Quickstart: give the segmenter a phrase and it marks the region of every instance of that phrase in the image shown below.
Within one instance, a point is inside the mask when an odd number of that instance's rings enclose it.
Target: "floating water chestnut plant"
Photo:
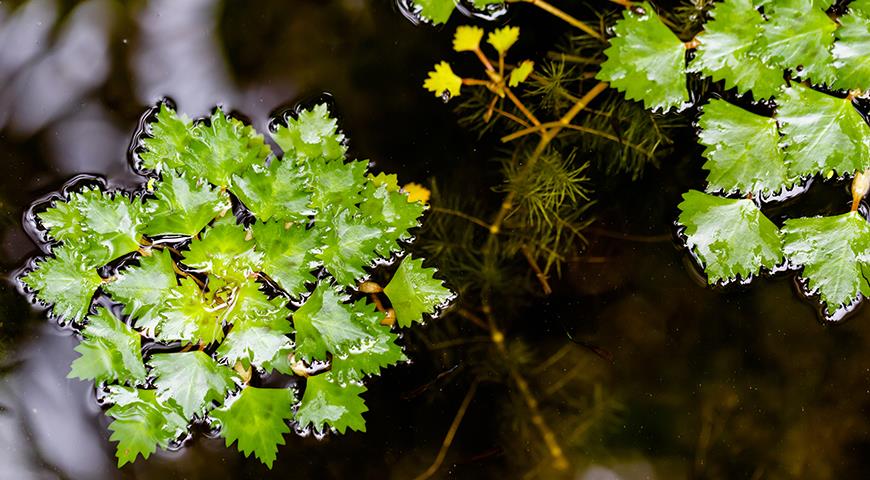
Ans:
[[[33,208],[47,255],[32,262],[20,281],[58,320],[80,329],[82,339],[69,376],[97,381],[106,404],[119,467],[184,438],[192,422],[211,424],[244,454],[253,453],[270,468],[292,424],[299,430],[365,431],[364,378],[405,359],[395,328],[412,326],[453,297],[421,259],[404,256],[403,248],[427,206],[400,188],[395,175],[367,173],[368,161],[346,161],[345,139],[323,103],[274,122],[271,135],[284,154],[275,157],[260,133],[218,109],[210,118],[193,123],[163,103],[151,113],[139,146],[137,168],[146,179],[139,192],[110,191],[100,186],[72,187]],[[372,269],[385,268],[390,258],[400,259],[390,282],[383,288],[367,279]]]

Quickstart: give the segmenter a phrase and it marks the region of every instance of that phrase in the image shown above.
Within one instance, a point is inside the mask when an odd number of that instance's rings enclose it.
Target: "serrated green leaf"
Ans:
[[[400,346],[394,343],[398,337],[390,331],[390,327],[379,324],[384,316],[374,310],[373,305],[366,305],[365,300],[361,299],[354,304],[354,312],[356,323],[363,325],[370,334],[368,338],[344,348],[340,352],[333,355],[331,371],[334,379],[342,383],[362,380],[367,375],[378,375],[381,369],[407,360]]]
[[[213,358],[201,351],[154,354],[149,360],[155,376],[154,382],[160,401],[170,399],[179,405],[187,418],[202,414],[204,410],[208,410],[212,402],[222,403],[226,395],[235,385],[234,381],[237,377],[235,371],[229,367],[217,363]]]
[[[819,173],[826,175],[831,171],[842,176],[867,169],[870,165],[870,127],[852,105],[850,101],[831,96],[799,85],[795,85],[778,98],[777,116],[780,121],[787,166],[793,175],[807,176]]]
[[[270,468],[276,458],[277,446],[285,444],[283,436],[291,431],[286,421],[292,419],[292,408],[296,398],[291,389],[273,389],[246,387],[237,398],[226,406],[213,410],[211,414],[221,426],[221,434],[224,438],[227,446],[237,441],[239,450],[247,456],[253,452],[260,461]]]
[[[766,63],[786,69],[791,69],[794,75],[817,83],[832,84],[836,78],[831,51],[834,40],[834,34],[838,24],[828,16],[825,11],[831,3],[814,0],[778,0],[765,5],[765,13],[769,20],[763,24],[763,34],[759,37],[756,47],[758,54]]]
[[[727,89],[736,88],[738,93],[743,94],[751,91],[755,99],[764,99],[776,95],[785,84],[782,69],[768,65],[754,53],[758,38],[762,31],[763,17],[756,9],[753,0],[726,0],[721,3],[716,3],[710,14],[714,19],[705,24],[705,28],[697,37],[699,44],[696,50],[696,55],[689,66],[689,71],[702,73],[718,81],[723,80]]]
[[[296,417],[298,423],[302,428],[312,425],[315,430],[324,431],[324,426],[328,425],[343,434],[349,428],[356,431],[365,432],[365,421],[361,414],[369,410],[360,395],[366,391],[366,387],[353,383],[341,384],[328,373],[307,378],[304,395]]]
[[[310,206],[317,212],[315,216],[316,220],[321,220],[324,214],[328,215],[327,209],[343,207],[350,208],[357,204],[362,199],[361,192],[366,182],[366,171],[369,163],[365,161],[355,161],[345,162],[341,159],[330,161],[316,158],[308,163],[309,177],[317,179],[311,183],[311,201]]]
[[[626,98],[643,102],[646,109],[665,111],[685,105],[689,101],[686,85],[685,45],[659,18],[649,3],[644,2],[639,7],[646,13],[642,14],[635,13],[635,9],[626,9],[623,18],[614,25],[613,30],[616,36],[610,39],[610,46],[604,51],[607,58],[595,78],[609,82],[611,86],[625,93]]]
[[[692,190],[683,195],[683,202],[677,207],[681,210],[678,222],[685,227],[686,245],[698,258],[707,275],[709,284],[736,279],[738,276],[745,279],[760,272],[761,268],[771,269],[783,261],[782,242],[779,231],[771,221],[767,219],[753,202],[747,199],[728,199]]]
[[[788,172],[785,163],[785,155],[779,145],[780,137],[775,119],[754,114],[723,100],[714,99],[704,106],[700,122],[699,142],[707,147],[703,154],[707,161],[703,167],[709,171],[707,191],[711,193],[715,192],[770,195],[790,186],[796,181]]]
[[[384,290],[396,313],[397,324],[402,327],[409,327],[415,322],[422,322],[424,313],[433,314],[436,308],[450,299],[453,295],[451,291],[443,286],[442,282],[434,278],[435,269],[422,267],[423,259],[414,259],[409,256],[403,259],[392,278]]]
[[[67,201],[54,200],[50,207],[36,215],[39,221],[47,230],[50,238],[60,241],[66,241],[83,237],[86,223],[86,219],[79,207],[82,202],[80,194],[76,192],[71,192]]]
[[[410,238],[409,230],[419,225],[418,219],[426,209],[425,205],[420,202],[408,202],[408,193],[388,191],[386,186],[377,187],[369,182],[363,194],[364,199],[360,205],[360,211],[376,224],[382,227],[381,238],[376,249],[381,256],[388,256],[391,252],[399,250],[399,246],[396,242],[400,240],[406,240]]]
[[[254,250],[254,242],[247,238],[245,230],[237,224],[237,220],[232,216],[227,216],[217,221],[198,238],[193,240],[190,245],[189,251],[185,252],[182,261],[186,266],[197,272],[209,273],[226,280],[242,283],[255,272],[260,270],[262,254]]]
[[[343,143],[345,138],[343,134],[338,131],[337,120],[331,117],[326,104],[318,104],[312,108],[300,111],[296,118],[287,118],[287,125],[278,127],[271,136],[283,151],[285,161],[301,161],[307,159],[320,158],[324,160],[339,160],[344,158],[347,148]]]
[[[424,19],[428,20],[435,25],[446,23],[451,15],[455,7],[454,0],[413,0],[414,4],[420,7],[420,14]]]
[[[141,166],[147,169],[161,172],[168,168],[177,168],[187,163],[190,153],[189,148],[193,139],[191,122],[187,117],[179,115],[164,103],[160,107],[156,116],[156,120],[148,125],[150,136],[143,139],[143,145],[146,149],[139,155]]]
[[[89,316],[87,323],[82,333],[83,339],[75,349],[81,356],[73,361],[68,378],[76,378],[98,382],[117,381],[122,384],[127,383],[134,385],[142,383],[147,376],[141,354],[141,338],[135,331],[115,317],[110,311],[103,307],[99,307],[94,315]]]
[[[332,286],[325,282],[321,282],[298,310],[293,315],[293,321],[296,331],[296,350],[298,357],[307,361],[312,359],[325,360],[327,352],[340,352],[344,346],[368,340],[371,336],[367,331],[364,324],[359,323],[353,306],[345,303],[347,299]]]
[[[311,272],[318,264],[314,253],[321,245],[320,236],[317,231],[308,229],[302,224],[288,225],[277,222],[261,223],[257,222],[251,227],[257,250],[263,254],[262,271],[292,297],[297,298],[302,294],[306,292],[305,285],[316,280]]]
[[[155,194],[156,199],[146,202],[145,210],[148,218],[144,233],[151,236],[170,235],[192,236],[198,233],[210,222],[220,214],[229,210],[231,206],[228,195],[202,181],[198,181],[186,175],[179,175],[172,172],[165,172],[162,181],[157,185]]]
[[[37,262],[35,268],[22,277],[23,283],[36,293],[37,300],[51,306],[53,316],[75,322],[81,321],[88,313],[94,293],[103,281],[95,269],[100,265],[94,264],[74,250],[67,246],[53,248],[53,257],[47,257]]]
[[[842,306],[846,305],[857,299],[859,295],[870,296],[870,284],[867,279],[870,270],[870,225],[855,211],[838,216],[789,219],[784,223],[783,230],[786,256],[793,265],[803,268],[801,277],[807,279],[810,290],[818,293],[825,304],[827,313],[831,315]]]
[[[165,306],[165,301],[169,294],[178,284],[171,255],[168,250],[153,250],[151,256],[142,256],[139,260],[140,265],[128,267],[119,272],[116,279],[104,286],[104,290],[115,300],[124,304],[124,313],[136,320],[135,326],[152,334],[160,321],[160,315]]]
[[[186,344],[193,344],[200,343],[208,345],[223,338],[224,334],[220,309],[213,303],[212,299],[205,295],[195,281],[191,278],[182,278],[179,286],[172,289],[165,300],[166,304],[161,314],[162,319],[156,331],[156,338],[165,342],[180,341]]]
[[[210,122],[196,124],[192,130],[196,141],[190,144],[190,155],[180,167],[190,175],[203,177],[213,184],[220,186],[230,186],[233,175],[244,171],[255,165],[263,165],[271,152],[262,135],[256,132],[250,125],[246,125],[237,119],[226,116],[219,108],[210,118]]]
[[[115,420],[107,427],[113,432],[109,440],[118,442],[116,453],[119,467],[136,459],[139,454],[146,459],[155,452],[157,447],[166,448],[170,442],[180,437],[188,423],[180,407],[171,401],[157,401],[156,390],[146,390],[117,386],[111,386],[105,401],[115,404],[105,413]]]
[[[320,223],[323,234],[323,246],[322,251],[316,255],[323,263],[328,272],[342,285],[351,285],[366,274],[362,267],[370,265],[377,257],[376,249],[382,244],[381,236],[383,232],[354,207],[354,211],[345,209],[335,213],[330,210],[324,212],[326,218]]]
[[[232,365],[240,360],[245,366],[252,365],[268,369],[278,356],[290,349],[290,341],[286,335],[293,331],[288,319],[291,313],[285,306],[286,300],[280,297],[270,300],[259,288],[259,283],[248,282],[236,291],[231,310],[225,316],[227,323],[232,324],[232,328],[217,350],[217,355]]]
[[[234,184],[233,191],[257,219],[263,222],[273,218],[283,221],[305,221],[309,215],[313,215],[314,211],[309,207],[311,196],[306,184],[304,167],[296,164],[290,160],[279,161],[274,159],[269,166],[256,165],[233,177]]]
[[[836,39],[832,51],[834,61],[833,65],[837,74],[833,87],[848,90],[857,89],[863,91],[870,91],[870,1],[863,1],[855,1],[849,4],[848,14],[839,18],[840,27],[835,31]]]

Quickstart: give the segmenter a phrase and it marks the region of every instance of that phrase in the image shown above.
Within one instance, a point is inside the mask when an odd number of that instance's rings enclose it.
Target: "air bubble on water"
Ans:
[[[447,90],[445,90],[441,93],[440,98],[444,104],[448,103],[451,98],[451,93]]]

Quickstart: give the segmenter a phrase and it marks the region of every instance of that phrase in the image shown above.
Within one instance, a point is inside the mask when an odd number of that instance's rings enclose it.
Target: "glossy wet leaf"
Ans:
[[[826,176],[832,174],[845,175],[870,168],[870,127],[848,100],[831,96],[796,84],[777,99],[778,106],[777,115],[780,122],[784,148],[786,153],[786,162],[791,173],[795,175],[808,176],[819,174]]]
[[[292,417],[292,409],[296,399],[292,390],[284,388],[257,388],[249,386],[243,389],[240,395],[227,405],[212,411],[211,415],[221,427],[221,434],[225,439],[227,447],[238,441],[237,448],[248,457],[252,453],[270,469],[276,457],[278,445],[285,445],[283,436],[291,431],[287,423]]]
[[[115,279],[104,286],[104,290],[116,301],[121,302],[124,306],[124,313],[134,319],[136,327],[152,333],[159,323],[169,295],[178,283],[173,266],[173,260],[169,251],[153,249],[150,256],[144,256],[140,257],[138,266],[129,266],[119,271]]]
[[[398,338],[396,334],[392,333],[390,327],[380,324],[385,315],[376,311],[372,305],[366,305],[366,301],[361,299],[355,303],[353,312],[356,322],[366,328],[370,335],[366,338],[342,349],[339,353],[333,355],[331,371],[334,379],[342,383],[361,380],[368,375],[376,375],[380,373],[381,369],[407,360],[400,346],[395,343]]]
[[[836,216],[787,219],[783,227],[785,253],[790,263],[798,267],[802,267],[801,277],[806,279],[810,291],[817,292],[826,307],[827,314],[831,315],[842,306],[847,305],[858,299],[859,295],[866,296],[870,295],[870,284],[867,279],[870,274],[870,227],[865,219],[856,212]]]
[[[155,452],[157,447],[166,448],[170,442],[180,437],[187,426],[188,422],[179,406],[172,401],[158,401],[155,390],[147,390],[116,386],[110,386],[106,401],[114,405],[105,413],[114,419],[108,427],[112,432],[110,440],[118,443],[116,449],[119,467],[134,460],[140,455],[146,459]]]
[[[760,272],[762,268],[771,269],[783,261],[783,248],[779,230],[758,208],[751,200],[723,198],[692,190],[683,195],[683,201],[680,205],[679,223],[684,226],[687,246],[697,257],[707,275],[709,284],[737,279],[745,279]]]
[[[296,329],[296,350],[299,357],[306,360],[314,359],[325,360],[327,352],[335,353],[350,345],[369,339],[371,336],[368,332],[365,324],[360,322],[355,310],[355,306],[344,302],[348,299],[332,286],[326,283],[320,283],[313,293],[308,297],[303,305],[293,314],[293,323]]]
[[[794,179],[787,170],[784,153],[779,145],[780,137],[775,119],[758,115],[719,99],[714,99],[704,106],[699,123],[701,130],[699,134],[699,142],[707,147],[703,154],[707,161],[703,168],[709,170],[707,192],[715,192],[768,195],[779,192],[793,184]]]
[[[835,32],[836,40],[832,49],[832,53],[834,60],[833,65],[836,70],[836,78],[833,85],[836,88],[851,90],[855,89],[866,91],[870,88],[870,0],[857,0],[848,4],[848,13],[838,18],[840,25]]]
[[[340,383],[332,377],[331,373],[308,377],[302,401],[296,416],[297,421],[302,428],[311,425],[317,431],[324,431],[327,425],[344,434],[348,429],[365,432],[365,421],[361,414],[369,410],[360,395],[366,391],[366,387],[353,383]]]
[[[256,132],[250,125],[246,125],[237,119],[226,116],[219,108],[210,118],[208,122],[197,124],[193,130],[196,141],[190,144],[191,155],[180,168],[192,176],[200,176],[217,186],[231,186],[233,176],[255,165],[263,165],[271,152],[262,135]]]
[[[831,51],[834,40],[834,34],[838,24],[827,15],[826,10],[831,4],[831,0],[777,0],[765,4],[765,14],[770,20],[763,24],[763,33],[759,38],[756,46],[759,56],[768,64],[791,70],[795,76],[820,84],[832,84],[836,78]]]
[[[311,195],[306,184],[304,168],[289,160],[273,160],[269,166],[261,165],[255,165],[233,178],[235,185],[233,191],[256,218],[263,222],[272,219],[284,221],[302,221],[315,212],[308,206],[311,202]]]
[[[381,227],[381,237],[376,250],[382,256],[387,257],[392,252],[401,249],[396,242],[400,240],[407,240],[411,236],[409,230],[419,225],[419,220],[426,208],[421,202],[410,201],[407,193],[403,192],[389,191],[386,186],[377,187],[369,183],[364,193],[365,200],[360,204],[360,211],[372,222]]]
[[[433,314],[437,307],[445,303],[452,297],[452,293],[443,285],[442,281],[434,278],[435,269],[422,267],[423,260],[407,256],[402,261],[391,280],[384,289],[384,293],[386,294],[395,310],[397,322],[401,327],[409,327],[415,322],[422,322],[424,314]]]
[[[141,338],[138,333],[115,317],[107,308],[98,307],[95,314],[88,317],[86,325],[82,333],[83,341],[74,349],[81,355],[73,361],[68,377],[99,382],[117,381],[122,384],[138,385],[146,379],[146,373],[141,354]]]
[[[222,339],[224,335],[219,306],[215,304],[212,297],[203,292],[192,278],[182,278],[179,285],[171,290],[165,300],[166,304],[161,314],[161,320],[156,331],[156,338],[162,341],[180,341],[185,344],[196,344],[200,343],[207,345]]]
[[[222,403],[227,393],[235,387],[236,372],[228,366],[219,364],[203,351],[196,351],[154,354],[148,362],[155,377],[154,383],[160,400],[170,399],[180,406],[185,417],[190,418],[194,415],[201,415],[204,410],[209,410],[212,402]]]
[[[199,272],[206,272],[226,280],[236,281],[240,283],[260,269],[262,254],[254,250],[254,242],[248,238],[245,230],[237,224],[235,217],[229,216],[218,221],[198,238],[192,241],[188,251],[184,253],[183,264],[193,270]]]
[[[315,158],[319,158],[328,160],[343,159],[347,149],[344,144],[345,136],[339,132],[336,119],[331,116],[326,104],[318,104],[312,108],[301,110],[296,118],[286,118],[287,124],[278,127],[272,136],[284,153],[284,160],[289,162]]]
[[[56,317],[76,322],[81,321],[88,313],[94,294],[103,281],[96,270],[100,265],[94,264],[70,247],[62,246],[53,249],[53,257],[47,257],[36,263],[34,269],[22,278],[23,283],[36,293],[36,298],[46,304],[51,306],[52,314]]]
[[[607,58],[595,78],[609,82],[612,87],[624,92],[627,99],[641,101],[647,109],[667,111],[673,108],[679,108],[689,100],[686,85],[685,47],[682,41],[663,23],[649,3],[644,2],[639,7],[645,14],[635,13],[635,9],[626,9],[623,18],[613,26],[615,36],[610,39],[610,45],[605,51]]]
[[[754,99],[764,99],[776,95],[785,84],[782,68],[768,65],[757,54],[758,39],[762,32],[764,20],[761,14],[755,7],[756,2],[752,0],[727,0],[716,4],[710,14],[714,19],[706,23],[703,30],[697,37],[699,42],[694,59],[690,62],[689,71],[702,73],[718,81],[723,80],[726,89],[735,88],[740,95],[751,91]]]
[[[330,214],[326,210],[340,207],[351,208],[362,199],[361,193],[366,181],[366,172],[368,163],[364,161],[352,161],[315,159],[308,163],[309,176],[315,177],[316,181],[311,182],[311,199],[310,206],[315,212],[315,219],[322,220],[322,213]]]
[[[323,236],[323,249],[316,255],[323,263],[327,271],[342,285],[351,285],[364,276],[365,272],[363,268],[369,265],[378,257],[376,250],[382,243],[382,230],[354,207],[352,210],[346,209],[327,215],[321,225]]]
[[[225,321],[233,326],[217,350],[217,355],[231,365],[241,361],[245,366],[252,365],[265,368],[275,361],[277,356],[292,348],[288,336],[292,331],[289,319],[291,312],[286,307],[286,300],[281,297],[269,299],[261,289],[259,283],[249,282],[236,290],[233,300],[233,307],[224,315]]]
[[[304,224],[287,225],[279,222],[258,223],[251,227],[256,249],[263,254],[260,270],[292,297],[297,298],[304,293],[306,284],[315,282],[315,278],[311,271],[319,264],[314,253],[321,245],[319,231],[307,229]]]
[[[151,236],[170,235],[192,236],[200,232],[209,222],[230,209],[230,201],[227,194],[205,182],[186,175],[180,175],[167,171],[163,176],[163,180],[157,184],[155,191],[155,199],[146,202],[145,214],[147,215],[147,223],[143,233]]]
[[[178,114],[171,108],[164,103],[161,103],[154,121],[148,124],[149,135],[142,140],[144,149],[139,155],[141,167],[159,172],[169,168],[176,168],[184,165],[189,159],[190,152],[189,148],[193,138],[191,121],[186,117]]]

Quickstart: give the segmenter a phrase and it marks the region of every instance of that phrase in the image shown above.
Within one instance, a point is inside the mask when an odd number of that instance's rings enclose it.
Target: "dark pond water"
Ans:
[[[870,462],[870,312],[864,307],[846,322],[831,327],[820,323],[812,306],[797,295],[791,277],[760,279],[749,288],[707,289],[684,254],[669,238],[681,192],[702,186],[699,153],[690,135],[671,158],[636,182],[621,177],[596,179],[598,222],[587,253],[568,265],[554,295],[524,312],[528,324],[515,332],[544,357],[570,351],[573,360],[539,382],[541,404],[577,427],[563,438],[574,478],[866,478]],[[169,96],[190,116],[206,115],[216,103],[241,113],[263,130],[271,110],[322,91],[332,93],[354,156],[373,159],[379,169],[398,172],[403,182],[462,177],[466,195],[481,195],[494,139],[480,139],[456,126],[456,115],[420,87],[434,61],[448,56],[452,30],[413,26],[386,0],[220,2],[207,0],[133,2],[0,1],[0,265],[8,278],[37,250],[20,225],[27,205],[80,173],[104,175],[111,185],[132,187],[137,181],[127,164],[127,149],[141,113],[161,97]],[[411,478],[431,464],[467,386],[451,383],[451,375],[418,393],[452,365],[440,365],[437,352],[414,350],[414,363],[391,369],[368,384],[367,432],[318,439],[289,436],[272,471],[200,433],[178,451],[163,451],[118,470],[114,464],[114,448],[91,383],[66,379],[77,337],[49,322],[7,280],[0,287],[0,479],[203,478]],[[522,408],[504,409],[509,399],[502,386],[483,386],[473,402],[440,474],[444,478],[521,478],[535,469],[539,438],[529,432]],[[515,16],[531,45],[548,45],[566,30],[528,8]],[[843,184],[828,183],[802,202],[818,212],[841,211],[849,198]],[[549,401],[548,388],[581,377],[583,409]],[[596,345],[613,361],[590,353],[571,339]]]

